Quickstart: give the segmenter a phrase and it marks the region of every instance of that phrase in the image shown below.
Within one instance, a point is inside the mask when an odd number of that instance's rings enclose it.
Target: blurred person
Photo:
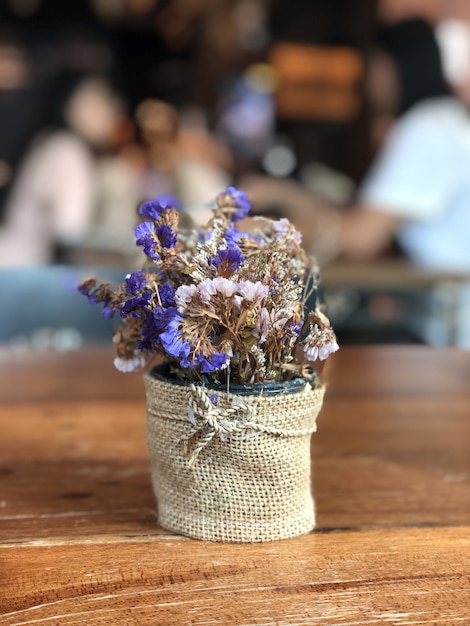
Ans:
[[[16,165],[30,138],[30,128],[34,127],[37,107],[33,101],[33,94],[31,76],[31,65],[27,52],[15,36],[7,35],[0,30],[0,222],[3,215],[5,200],[10,190]]]
[[[175,187],[176,193],[181,199],[183,207],[196,223],[204,225],[212,215],[211,200],[215,200],[221,190],[228,186],[232,177],[234,165],[232,153],[225,143],[218,138],[208,127],[203,111],[196,107],[188,107],[179,114],[179,128],[177,142],[177,166],[175,170]]]
[[[158,179],[162,194],[176,195],[181,201],[183,210],[193,217],[196,222],[205,222],[209,214],[208,201],[218,195],[222,189],[229,184],[233,165],[232,155],[228,149],[208,128],[203,111],[197,107],[187,107],[180,111],[168,103],[153,98],[140,103],[136,113],[137,123],[141,130],[143,142],[147,149],[149,169],[148,174],[149,181]]]
[[[124,255],[126,262],[137,265],[142,262],[140,251],[136,248],[133,230],[138,221],[137,209],[140,204],[150,198],[160,196],[175,196],[180,202],[180,208],[188,224],[194,223],[205,223],[211,215],[210,202],[229,184],[232,159],[230,151],[208,130],[203,112],[198,107],[186,107],[182,112],[163,100],[148,97],[138,105],[134,116],[139,135],[112,154],[100,159],[96,169],[98,189],[98,208],[85,242],[88,253]]]
[[[395,24],[419,17],[427,20],[433,22],[440,19],[442,14],[445,10],[445,4],[449,5],[456,2],[453,0],[449,2],[448,0],[378,0],[376,11],[381,22],[385,24]]]
[[[444,74],[453,90],[463,101],[470,102],[470,82],[469,78],[470,72],[470,20],[456,19],[445,19],[438,23],[435,30],[442,57]]]
[[[51,91],[52,102],[47,108],[47,115],[38,134],[34,138],[20,167],[6,203],[4,224],[0,230],[0,266],[26,266],[43,265],[53,262],[58,248],[72,249],[81,244],[92,223],[97,198],[95,166],[97,153],[107,148],[112,142],[116,125],[122,111],[122,102],[118,99],[106,78],[82,73],[67,72],[60,76]]]
[[[273,205],[281,207],[302,232],[305,245],[324,262],[339,256],[356,261],[367,261],[379,257],[396,238],[403,252],[417,265],[438,271],[468,272],[470,268],[470,248],[468,241],[470,230],[470,128],[469,101],[457,98],[444,78],[439,51],[432,27],[425,21],[414,19],[386,28],[382,36],[379,68],[371,68],[369,80],[370,95],[379,109],[380,133],[383,143],[358,193],[356,202],[348,208],[329,205],[292,180],[255,177],[242,181],[241,185],[251,198],[258,212],[263,213]],[[396,121],[390,124],[393,112],[397,117]],[[461,89],[462,98],[468,90]]]
[[[459,20],[470,21],[470,3],[466,0],[379,0],[376,4],[376,12],[380,21],[385,24],[392,24],[405,21],[409,19],[420,18],[425,19],[435,25],[444,20]]]

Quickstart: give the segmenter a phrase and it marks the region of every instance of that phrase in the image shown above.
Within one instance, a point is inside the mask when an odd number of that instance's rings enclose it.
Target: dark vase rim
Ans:
[[[287,381],[246,384],[231,384],[229,388],[230,393],[236,395],[268,395],[291,394],[298,393],[304,390],[307,383],[314,383],[316,379],[315,373],[310,380],[299,376]],[[180,386],[188,386],[189,382],[178,379],[171,375],[168,364],[164,363],[157,366],[150,370],[149,374],[152,378]],[[222,392],[226,392],[227,389],[225,385],[207,384],[202,385],[211,390]],[[194,383],[198,385],[202,383]]]

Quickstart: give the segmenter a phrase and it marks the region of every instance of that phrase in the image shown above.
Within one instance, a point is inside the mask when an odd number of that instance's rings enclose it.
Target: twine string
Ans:
[[[242,401],[241,398],[232,396],[229,406],[218,405],[212,402],[205,388],[192,384],[189,389],[188,400],[188,418],[194,429],[190,436],[182,442],[184,451],[188,454],[191,444],[195,443],[189,458],[189,467],[193,468],[201,451],[217,436],[221,441],[225,441],[230,437],[245,435],[251,433],[263,433],[281,437],[288,437],[305,436],[315,431],[315,424],[310,428],[297,430],[276,428],[261,424],[256,422],[257,413],[256,407]]]

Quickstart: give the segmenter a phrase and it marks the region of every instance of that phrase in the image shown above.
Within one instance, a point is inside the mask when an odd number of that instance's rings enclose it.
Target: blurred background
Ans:
[[[207,220],[208,203],[228,184],[236,184],[252,194],[256,212],[289,217],[295,221],[322,267],[322,296],[341,343],[421,343],[470,347],[470,244],[470,116],[470,4],[465,0],[137,0],[0,0],[0,343],[16,350],[71,350],[88,343],[109,342],[112,324],[75,292],[78,281],[92,275],[116,281],[143,262],[132,237],[140,202],[165,193],[180,197],[183,211],[196,222]]]

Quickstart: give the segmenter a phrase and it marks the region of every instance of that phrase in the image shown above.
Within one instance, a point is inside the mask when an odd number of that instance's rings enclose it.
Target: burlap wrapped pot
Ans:
[[[144,376],[147,397],[148,443],[151,459],[152,482],[158,505],[158,520],[162,528],[198,539],[228,542],[260,542],[299,536],[312,530],[315,525],[314,503],[311,491],[311,471],[310,438],[316,427],[316,419],[322,404],[324,389],[320,384],[312,385],[302,379],[279,384],[276,389],[254,385],[245,395],[202,387],[182,384],[162,377],[156,370]]]

